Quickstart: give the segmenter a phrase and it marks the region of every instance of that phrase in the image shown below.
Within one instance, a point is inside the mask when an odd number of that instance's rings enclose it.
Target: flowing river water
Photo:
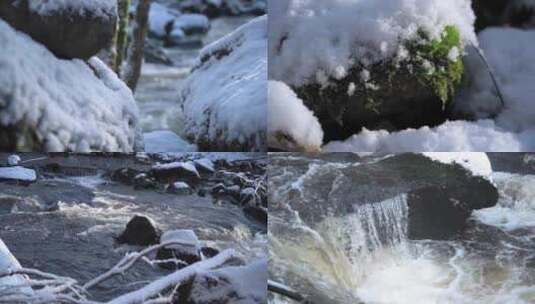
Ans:
[[[0,183],[0,237],[24,267],[34,268],[59,275],[72,277],[82,284],[108,270],[128,252],[140,248],[116,245],[115,239],[124,229],[128,221],[136,214],[146,215],[154,220],[162,231],[173,229],[193,229],[201,240],[207,245],[220,249],[232,248],[237,250],[248,262],[266,255],[267,238],[265,226],[246,217],[239,207],[229,204],[214,204],[210,196],[202,197],[195,195],[176,195],[154,190],[136,190],[132,187],[111,181],[105,175],[108,171],[128,165],[135,168],[131,158],[72,157],[55,159],[71,168],[61,174],[47,173],[47,177],[40,179],[29,187]],[[169,272],[143,263],[139,263],[124,275],[105,282],[92,291],[94,300],[106,300],[136,289]],[[4,203],[20,197],[26,201],[16,210]],[[50,211],[38,211],[44,208]]]
[[[408,208],[405,193],[383,201],[363,204],[356,201],[352,213],[327,208],[327,215],[319,221],[309,219],[311,214],[302,214],[284,202],[293,197],[296,204],[309,204],[305,207],[297,206],[302,210],[318,208],[315,202],[322,200],[310,191],[320,183],[317,179],[328,172],[337,175],[337,169],[352,166],[359,171],[359,163],[348,160],[334,161],[295,156],[278,156],[291,166],[272,164],[270,170],[270,214],[269,231],[270,277],[310,296],[313,303],[420,303],[424,304],[443,303],[505,303],[522,304],[535,303],[535,175],[520,175],[494,171],[491,177],[499,190],[500,196],[498,204],[494,207],[473,212],[468,227],[461,237],[448,241],[424,240],[418,241],[408,240],[407,227]],[[344,180],[337,176],[332,183],[329,197]],[[273,297],[269,300],[271,304],[291,303],[280,297]]]

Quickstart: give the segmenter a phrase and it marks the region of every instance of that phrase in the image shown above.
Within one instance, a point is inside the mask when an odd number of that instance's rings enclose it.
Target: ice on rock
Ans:
[[[268,81],[268,142],[271,147],[278,148],[284,150],[320,151],[323,139],[323,131],[319,122],[312,112],[303,103],[287,85],[278,81]]]
[[[200,150],[211,151],[265,151],[266,118],[267,48],[267,16],[257,18],[242,26],[230,34],[204,48],[201,52],[199,61],[184,84],[179,98],[183,110],[185,121],[185,132],[188,138],[199,146]]]
[[[213,162],[210,159],[204,158],[200,159],[198,159],[194,160],[195,165],[205,170],[210,172],[214,172],[215,170]]]
[[[25,149],[55,152],[54,151],[75,151],[79,152],[100,151],[130,152],[142,146],[142,141],[138,126],[138,108],[131,91],[105,64],[95,57],[91,58],[87,63],[81,60],[60,60],[47,49],[24,34],[16,31],[0,19],[0,68],[0,124],[3,128],[16,126],[14,132],[32,132],[38,140]],[[16,134],[18,138],[28,134]]]
[[[28,182],[32,182],[36,180],[37,176],[35,170],[26,168],[19,166],[14,166],[12,167],[0,167],[0,180],[15,180]]]

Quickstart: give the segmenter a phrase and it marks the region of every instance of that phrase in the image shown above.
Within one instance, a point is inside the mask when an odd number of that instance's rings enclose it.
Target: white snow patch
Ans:
[[[25,181],[35,181],[37,177],[36,172],[32,169],[25,168],[20,166],[15,166],[13,167],[0,167],[0,179],[16,180]]]
[[[351,137],[345,141],[332,142],[326,145],[323,150],[327,152],[365,152],[390,153],[432,151],[448,151],[452,152],[475,151],[514,152],[535,151],[535,140],[534,136],[535,128],[519,133],[510,132],[499,127],[491,120],[482,120],[477,122],[457,121],[447,122],[435,128],[423,127],[419,129],[409,129],[391,133],[385,130],[373,131],[365,130],[358,134]]]
[[[470,49],[465,62],[469,86],[460,92],[459,96],[455,102],[456,111],[474,116],[479,119],[496,116],[496,124],[501,127],[516,132],[521,132],[535,127],[535,42],[535,30],[522,30],[510,28],[489,28],[479,34],[480,45],[496,77],[504,97],[505,105],[503,110],[494,85],[490,77],[487,67],[474,50]]]
[[[14,166],[18,165],[18,164],[21,160],[20,156],[16,155],[9,155],[7,161],[9,166]]]
[[[159,164],[154,165],[152,168],[155,170],[167,170],[172,169],[181,168],[194,174],[200,177],[200,176],[193,162],[172,162],[171,163]]]
[[[42,142],[44,151],[75,151],[80,152],[101,151],[130,152],[142,145],[138,128],[138,108],[130,90],[109,68],[96,57],[91,58],[87,63],[81,60],[60,60],[42,45],[35,42],[25,34],[16,31],[0,19],[0,65],[2,69],[0,76],[0,124],[4,126],[15,125],[28,126]]]
[[[404,41],[418,38],[418,29],[428,33],[431,39],[439,39],[446,26],[453,25],[459,29],[463,43],[470,42],[478,45],[473,25],[475,18],[470,1],[462,0],[326,0],[319,1],[287,0],[269,1],[269,56],[270,60],[269,79],[282,81],[291,85],[301,86],[310,82],[322,70],[324,82],[330,77],[340,76],[358,61],[365,65],[371,64],[404,53],[399,51]]]
[[[319,122],[311,110],[308,109],[292,90],[292,89],[282,82],[276,81],[268,81],[268,142],[270,147],[302,150],[319,151],[323,140],[323,131]],[[291,141],[287,143],[290,147],[281,147],[282,144],[278,137],[281,133],[290,137]]]
[[[262,16],[255,19],[228,35],[201,50],[199,63],[192,73],[184,83],[181,100],[185,119],[185,133],[196,142],[202,141],[215,143],[223,142],[229,145],[237,143],[250,146],[248,150],[256,151],[265,149],[267,77],[267,16]]]
[[[159,130],[161,131],[156,131],[144,133],[145,152],[152,153],[177,152],[190,152],[197,151],[196,145],[190,144],[175,133],[171,131],[165,130]]]
[[[469,171],[475,176],[480,176],[488,178],[492,173],[492,168],[490,160],[485,152],[424,152],[423,155],[435,161],[447,164],[457,164],[463,167]]]
[[[202,159],[198,159],[194,160],[195,165],[201,167],[206,170],[212,172],[216,171],[215,170],[213,162],[210,159],[206,158],[200,158]]]

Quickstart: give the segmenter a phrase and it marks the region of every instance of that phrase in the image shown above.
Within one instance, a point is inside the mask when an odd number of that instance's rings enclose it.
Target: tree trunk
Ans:
[[[148,26],[148,18],[151,1],[149,0],[139,0],[137,5],[133,28],[133,35],[131,43],[129,45],[127,57],[127,64],[123,73],[122,74],[122,78],[130,88],[134,92],[140,76],[141,67],[143,59],[145,38]]]
[[[116,53],[114,67],[115,70],[119,75],[121,70],[121,65],[123,61],[127,46],[128,34],[129,12],[129,8],[132,0],[118,0],[118,12],[119,18],[118,29],[116,39]]]

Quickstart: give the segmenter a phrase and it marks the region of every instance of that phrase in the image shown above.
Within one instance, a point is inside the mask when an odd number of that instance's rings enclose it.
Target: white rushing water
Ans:
[[[447,304],[452,303],[500,304],[504,303],[521,304],[535,303],[535,176],[503,173],[493,173],[492,178],[501,193],[498,206],[473,212],[473,223],[461,241],[412,241],[407,239],[407,203],[403,195],[378,203],[355,206],[355,212],[348,215],[327,218],[312,228],[304,224],[296,211],[281,214],[293,214],[294,218],[290,220],[285,216],[270,218],[270,248],[272,277],[302,292],[309,294],[314,303],[332,303]],[[291,303],[279,297],[270,300],[271,304]]]

